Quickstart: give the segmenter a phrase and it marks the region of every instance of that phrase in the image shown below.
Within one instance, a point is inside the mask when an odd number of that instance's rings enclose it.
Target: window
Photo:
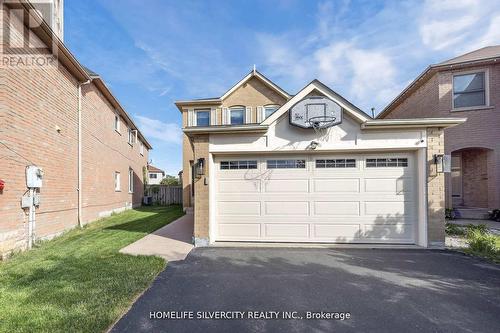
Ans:
[[[134,189],[134,173],[132,169],[129,169],[128,180],[128,189],[129,193],[133,193]]]
[[[408,165],[408,159],[406,158],[375,158],[373,159],[366,159],[366,167],[407,167]]]
[[[462,74],[453,76],[453,109],[462,108],[484,106],[487,104],[486,98],[485,79],[485,72],[477,72],[479,73]]]
[[[280,107],[276,105],[272,105],[270,106],[265,106],[264,109],[264,119],[268,118],[271,115]]]
[[[301,159],[302,160],[295,160],[289,159],[291,160],[267,160],[267,168],[270,169],[292,169],[296,168],[303,169],[305,168],[305,160]]]
[[[136,141],[137,130],[134,130],[130,128],[128,128],[128,143],[131,145],[133,145]]]
[[[246,160],[242,161],[221,161],[220,164],[220,169],[222,170],[226,170],[247,169],[257,169],[257,161],[255,160]]]
[[[142,141],[140,141],[140,154],[143,155],[144,155],[144,145]]]
[[[315,161],[316,165],[316,168],[355,168],[356,166],[356,160],[354,159],[319,159]]]
[[[245,123],[245,108],[243,107],[235,107],[230,109],[230,124],[233,125],[241,125]]]
[[[149,176],[150,179],[157,179],[157,174],[155,173],[150,173]]]
[[[114,127],[115,131],[120,132],[120,120],[119,116],[115,114],[114,123]]]
[[[115,172],[114,177],[115,192],[116,191],[121,191],[121,185],[120,172]]]
[[[196,126],[209,126],[210,124],[210,110],[195,110],[196,118]]]

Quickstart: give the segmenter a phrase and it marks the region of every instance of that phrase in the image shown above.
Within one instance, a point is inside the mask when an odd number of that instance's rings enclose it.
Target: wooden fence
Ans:
[[[182,204],[182,186],[157,185],[146,185],[145,196],[150,196],[152,199],[152,204],[161,205]]]

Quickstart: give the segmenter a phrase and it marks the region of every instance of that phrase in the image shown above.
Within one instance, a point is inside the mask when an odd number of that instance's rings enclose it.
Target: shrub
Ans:
[[[451,223],[446,222],[445,227],[446,234],[451,235],[465,235],[466,233],[466,231],[461,227]]]
[[[455,210],[450,208],[446,208],[445,211],[445,218],[448,219],[454,219],[456,218],[456,214]]]
[[[496,253],[496,240],[495,236],[485,233],[480,230],[476,229],[477,230],[469,230],[467,234],[467,241],[469,245],[470,250],[479,254],[490,256],[494,256]]]

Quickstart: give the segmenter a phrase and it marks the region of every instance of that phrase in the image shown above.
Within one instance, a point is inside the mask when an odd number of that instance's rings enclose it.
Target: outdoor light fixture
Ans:
[[[196,163],[195,166],[195,176],[198,178],[203,177],[201,176],[205,175],[205,159],[203,158],[199,158]]]
[[[434,157],[434,163],[436,166],[436,171],[439,173],[447,173],[451,172],[451,156],[449,155],[439,154],[435,154]]]

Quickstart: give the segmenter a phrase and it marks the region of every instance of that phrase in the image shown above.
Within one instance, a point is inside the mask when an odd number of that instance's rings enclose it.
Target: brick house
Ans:
[[[294,95],[289,94],[257,71],[253,70],[222,96],[215,98],[177,101],[176,105],[181,113],[183,125],[183,206],[194,213],[194,230],[193,239],[196,246],[204,246],[220,242],[355,243],[398,244],[414,244],[425,247],[444,245],[444,174],[439,171],[433,157],[444,154],[443,128],[463,123],[466,119],[448,118],[389,120],[375,120],[318,80],[314,80]],[[325,129],[319,129],[318,124],[328,125]]]
[[[486,210],[500,207],[500,57],[500,46],[489,46],[434,65],[430,66],[382,111],[377,118],[384,119],[442,117],[464,117],[468,119],[464,124],[445,130],[445,153],[452,157],[451,174],[446,174],[446,207],[456,208],[463,214],[470,214],[474,211],[479,211],[481,217]]]
[[[6,185],[0,193],[0,257],[13,250],[24,249],[28,243],[28,222],[27,211],[21,208],[21,199],[27,191],[25,171],[27,166],[34,165],[43,169],[43,184],[39,191],[41,201],[35,212],[34,235],[36,239],[50,238],[64,231],[118,211],[141,205],[143,194],[143,177],[147,163],[150,145],[99,75],[83,67],[67,49],[51,28],[34,10],[29,2],[10,1],[1,3],[0,12],[2,35],[10,38],[2,40],[2,66],[0,88],[0,177]],[[34,59],[54,58],[57,54],[57,61],[36,64],[18,63],[18,59],[26,59],[26,55]],[[21,54],[18,48],[14,49],[10,45],[21,45]],[[27,37],[30,45],[24,43]]]

